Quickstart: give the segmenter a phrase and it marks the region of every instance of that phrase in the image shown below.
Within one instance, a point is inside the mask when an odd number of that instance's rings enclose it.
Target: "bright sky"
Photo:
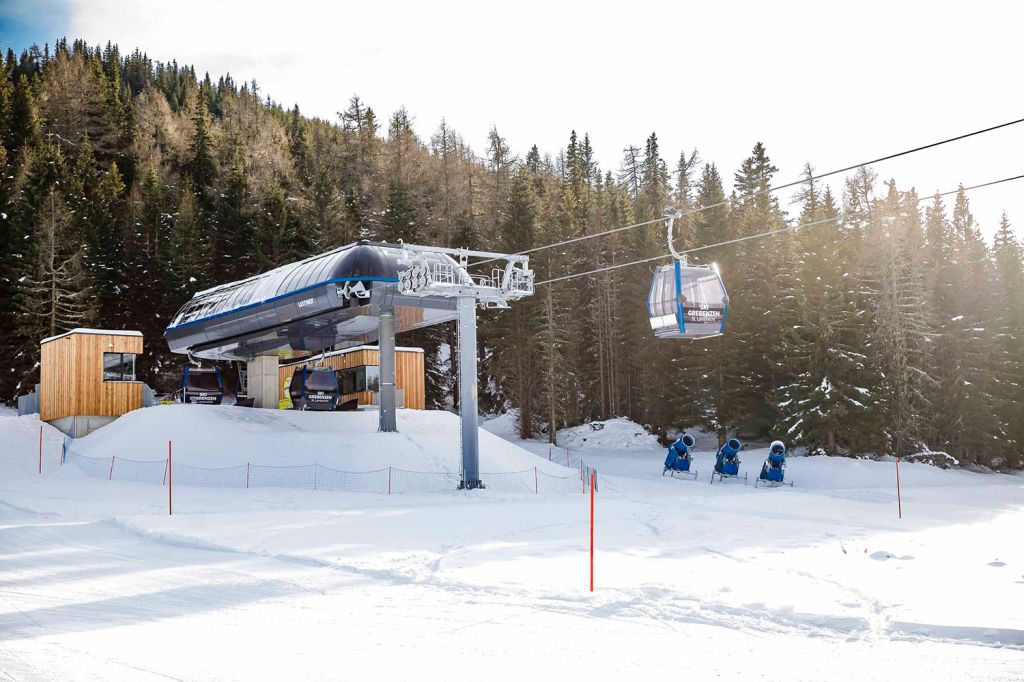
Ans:
[[[1019,39],[1024,6],[1011,2],[901,2],[864,0],[851,5],[815,2],[590,2],[573,4],[527,0],[506,3],[396,0],[378,3],[234,1],[5,0],[0,11],[0,41],[18,49],[65,34],[95,43],[113,40],[126,52],[138,46],[155,59],[189,63],[214,77],[229,71],[237,81],[257,79],[263,93],[288,106],[297,102],[304,113],[333,119],[356,92],[384,118],[402,104],[413,114],[420,137],[428,138],[443,116],[481,154],[492,123],[521,156],[534,144],[553,154],[566,145],[571,129],[590,133],[601,167],[617,169],[624,149],[657,131],[665,158],[673,168],[682,148],[698,147],[702,159],[716,162],[727,181],[757,140],[763,141],[779,170],[778,183],[796,178],[807,160],[822,172],[1024,116]],[[881,179],[895,177],[902,189],[914,185],[922,195],[1024,173],[1024,124],[875,167]],[[1024,234],[1024,181],[972,192],[971,205],[985,235],[991,235],[1003,210]]]

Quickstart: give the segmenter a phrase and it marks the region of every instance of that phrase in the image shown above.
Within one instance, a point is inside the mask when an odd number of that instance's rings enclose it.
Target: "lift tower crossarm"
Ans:
[[[437,296],[457,299],[458,350],[458,373],[460,400],[462,475],[460,489],[483,488],[480,477],[477,416],[478,410],[476,308],[507,308],[510,302],[532,295],[534,291],[534,273],[529,268],[529,256],[518,254],[503,254],[468,250],[402,244],[398,287],[399,293],[408,296]],[[490,274],[469,275],[466,270],[470,258],[481,258],[504,263],[504,267],[495,267]],[[426,253],[437,253],[451,256],[458,264],[430,263],[422,256]]]
[[[403,244],[399,245],[403,253],[400,263],[408,268],[399,272],[399,292],[405,295],[420,296],[438,296],[454,298],[472,297],[481,308],[507,308],[510,302],[534,294],[534,273],[529,268],[529,256],[514,254],[504,254],[463,249],[454,249]],[[465,271],[470,258],[485,258],[491,261],[504,261],[504,267],[494,267],[490,274],[470,275]],[[421,256],[425,253],[441,253],[457,259],[459,268],[435,262],[432,266]]]

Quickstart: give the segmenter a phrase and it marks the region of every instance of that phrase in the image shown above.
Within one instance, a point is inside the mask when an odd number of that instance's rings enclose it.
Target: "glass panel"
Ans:
[[[655,271],[651,295],[651,310],[656,318],[675,313],[675,275],[673,267],[661,268]]]
[[[214,370],[204,370],[190,369],[188,375],[188,388],[195,390],[206,392],[219,392],[221,389],[219,378]]]
[[[318,266],[314,270],[311,278],[308,284],[318,284],[328,279],[333,265],[337,260],[338,256],[336,254],[320,259]]]
[[[306,381],[306,386],[307,390],[329,391],[334,391],[336,387],[335,377],[330,369],[324,370],[312,370],[307,374]]]
[[[103,362],[103,381],[135,381],[135,354],[127,353],[104,353]]]
[[[369,366],[364,368],[365,372],[365,390],[376,392],[380,390],[379,385],[379,366]]]
[[[357,367],[338,371],[337,374],[342,395],[360,392],[367,390],[366,372],[367,368],[366,366]]]
[[[719,277],[715,273],[705,274],[703,269],[683,271],[682,291],[684,298],[684,305],[688,306],[706,305],[722,307],[725,293]]]

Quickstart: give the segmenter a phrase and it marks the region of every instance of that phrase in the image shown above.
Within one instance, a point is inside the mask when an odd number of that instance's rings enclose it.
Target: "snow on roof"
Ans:
[[[76,328],[58,335],[45,338],[40,342],[42,344],[75,334],[89,334],[115,336],[132,336],[139,337],[143,336],[142,332],[129,330],[109,330],[86,328]]]
[[[337,356],[358,351],[367,350],[380,351],[379,346],[373,345],[362,345],[341,350],[332,351],[322,354],[314,354],[301,358],[293,359],[287,363],[283,363],[279,366],[289,366],[306,363],[310,361],[323,357],[324,358]],[[415,347],[396,347],[396,352],[403,352],[424,353],[423,349]]]

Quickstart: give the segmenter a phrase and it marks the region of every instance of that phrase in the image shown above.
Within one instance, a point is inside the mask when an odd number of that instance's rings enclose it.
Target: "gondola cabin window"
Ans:
[[[105,352],[103,355],[103,380],[106,382],[136,381],[135,366],[136,353],[117,353]]]

